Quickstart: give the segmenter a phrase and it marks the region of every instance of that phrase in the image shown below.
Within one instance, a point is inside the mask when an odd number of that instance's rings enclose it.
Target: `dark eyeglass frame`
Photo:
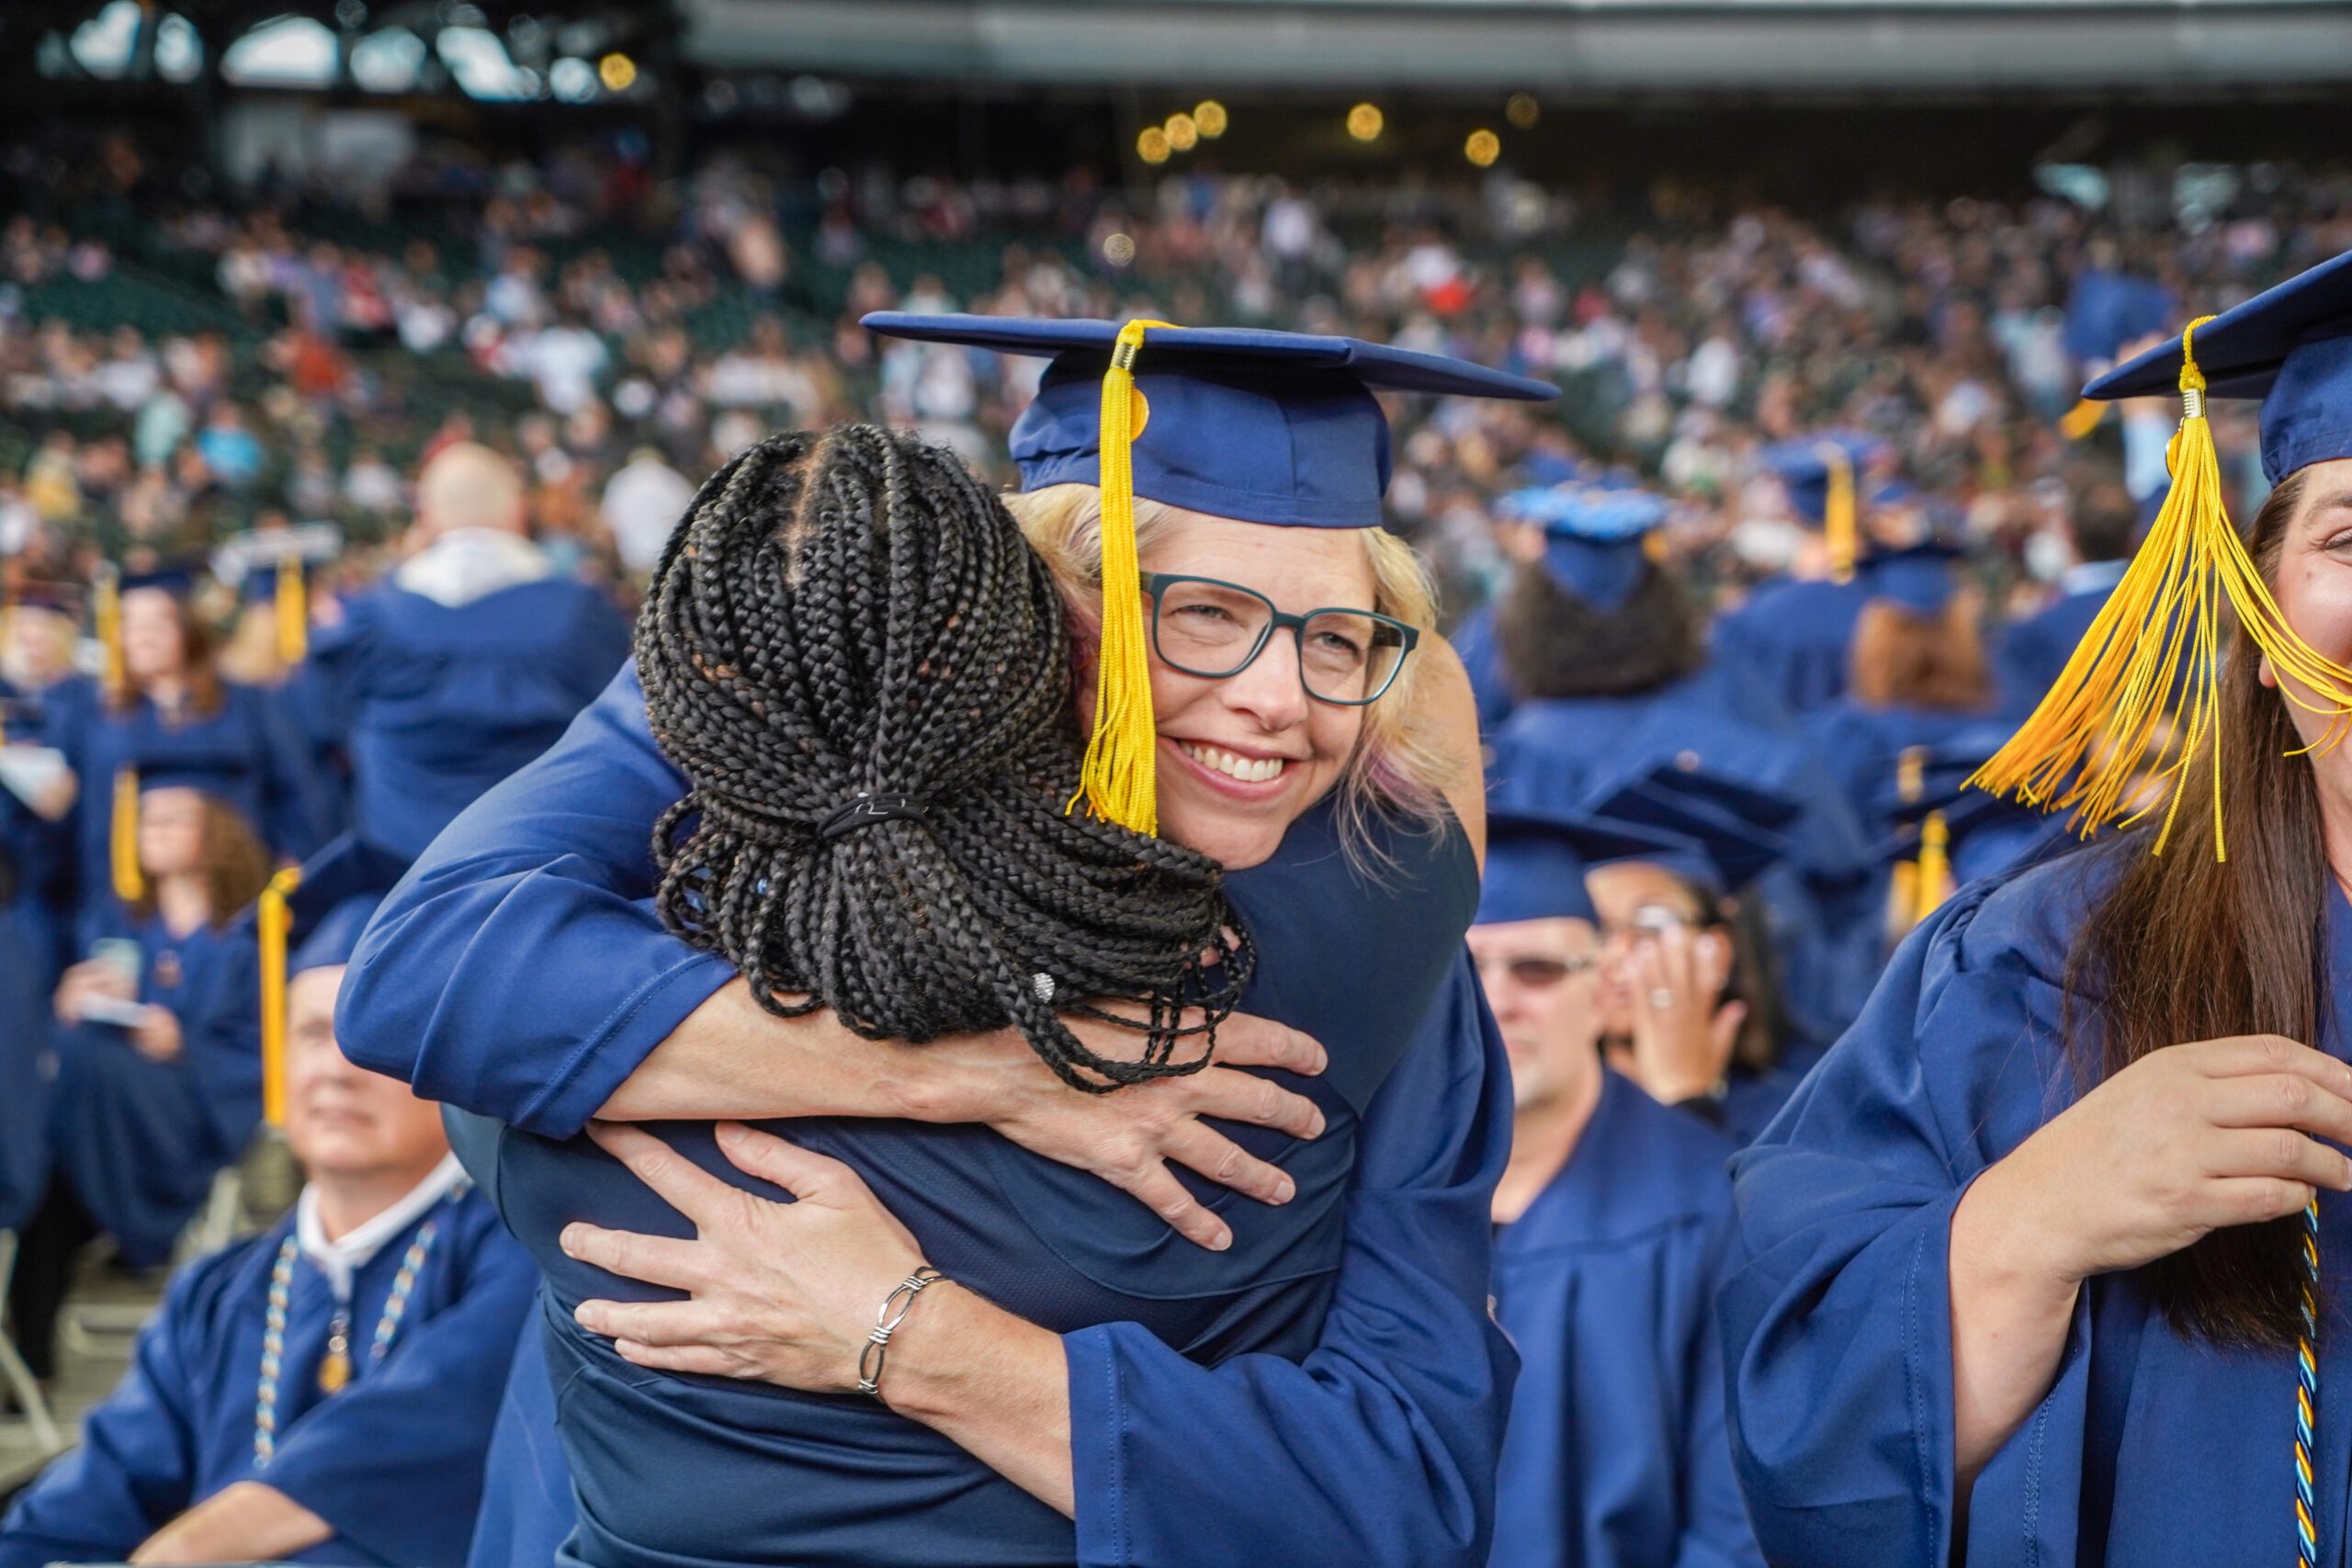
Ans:
[[[1577,975],[1589,973],[1598,968],[1601,961],[1597,955],[1579,955],[1569,959],[1535,954],[1515,954],[1509,957],[1476,963],[1475,966],[1483,977],[1489,969],[1499,969],[1509,974],[1515,983],[1532,989],[1547,989]]]
[[[1154,651],[1172,669],[1204,679],[1227,679],[1243,672],[1261,655],[1276,632],[1286,627],[1292,630],[1302,687],[1312,699],[1337,706],[1362,706],[1370,705],[1389,690],[1419,641],[1419,628],[1377,613],[1344,606],[1327,606],[1296,615],[1283,612],[1263,594],[1246,586],[1194,574],[1142,573],[1141,585],[1153,603],[1151,634]],[[1159,647],[1159,612],[1162,594],[1171,586],[1191,582],[1247,595],[1265,605],[1269,617],[1250,649],[1231,669],[1217,672],[1197,670],[1168,656]],[[1346,615],[1375,622],[1374,647],[1381,646],[1384,634],[1395,634],[1397,659],[1378,689],[1359,699],[1337,699],[1315,692],[1305,669],[1304,634],[1309,620],[1325,614]]]

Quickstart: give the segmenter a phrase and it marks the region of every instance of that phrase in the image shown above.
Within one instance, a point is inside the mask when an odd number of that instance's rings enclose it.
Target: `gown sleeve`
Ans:
[[[1726,1433],[1723,1341],[1713,1310],[1695,1336],[1681,1468],[1684,1529],[1674,1568],[1761,1568],[1761,1559],[1733,1462]],[[1712,1303],[1738,1257],[1737,1235],[1727,1214],[1704,1251],[1701,1266],[1706,1282],[1705,1296]]]
[[[380,1367],[291,1423],[267,1468],[252,1475],[329,1522],[338,1535],[388,1562],[455,1564],[465,1561],[478,1506],[485,1456],[518,1336],[535,1296],[538,1275],[528,1257],[484,1207],[473,1217],[479,1237],[458,1300],[403,1335]]]
[[[0,1568],[39,1568],[54,1562],[105,1562],[124,1560],[155,1530],[191,1504],[197,1463],[197,1431],[187,1339],[201,1328],[190,1320],[198,1280],[207,1271],[199,1266],[176,1280],[156,1321],[138,1337],[131,1364],[112,1393],[86,1416],[80,1446],[54,1461],[17,1499],[0,1526]]]
[[[1382,1568],[1474,1568],[1485,1562],[1493,1524],[1493,1490],[1517,1357],[1489,1313],[1492,1192],[1508,1155],[1511,1107],[1507,1064],[1465,954],[1420,1032],[1379,1091],[1365,1117],[1337,1288],[1317,1346],[1302,1363],[1255,1353],[1204,1369],[1133,1324],[1099,1325],[1067,1336],[1080,1562],[1089,1568],[1140,1568],[1218,1562]]]
[[[1973,1179],[2041,1122],[2064,1070],[2054,1056],[2065,922],[2034,912],[2043,891],[2089,855],[2078,855],[2013,881],[1972,886],[1905,940],[1861,1016],[1757,1142],[1732,1164],[1745,1258],[1721,1296],[1732,1447],[1758,1538],[1770,1560],[1835,1565],[1951,1562],[1956,1529],[1951,1342],[1947,1258],[1952,1213]],[[1968,1563],[2073,1562],[2081,1489],[2089,1318],[2079,1310],[2053,1389],[1978,1478],[1969,1501]]]
[[[311,763],[311,745],[284,693],[248,688],[255,731],[254,741],[261,753],[260,806],[263,821],[257,825],[274,852],[296,861],[306,859],[333,835],[332,806]]]
[[[724,961],[689,947],[665,931],[650,902],[654,885],[648,827],[688,788],[651,738],[634,667],[625,667],[550,750],[476,801],[445,830],[385,902],[360,944],[337,1006],[337,1038],[356,1063],[410,1082],[420,1094],[556,1139],[575,1135],[663,1038],[733,975]]]

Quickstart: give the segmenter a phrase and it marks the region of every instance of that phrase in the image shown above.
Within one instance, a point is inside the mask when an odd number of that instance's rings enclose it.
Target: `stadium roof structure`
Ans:
[[[711,69],[775,68],[868,76],[1069,85],[1167,84],[1276,86],[1509,86],[1604,94],[1733,90],[1772,94],[2054,88],[2188,89],[2352,82],[2352,8],[2340,0],[678,0],[684,57]]]

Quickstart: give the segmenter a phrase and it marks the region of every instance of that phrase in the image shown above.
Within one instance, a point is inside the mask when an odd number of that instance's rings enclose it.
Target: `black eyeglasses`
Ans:
[[[1278,628],[1295,632],[1302,684],[1311,697],[1336,705],[1364,705],[1385,694],[1418,640],[1419,629],[1400,621],[1362,610],[1329,608],[1295,615],[1281,612],[1263,595],[1239,585],[1200,577],[1149,572],[1140,579],[1153,604],[1152,644],[1161,660],[1178,671],[1217,680],[1239,673],[1258,657]]]
[[[1572,975],[1589,972],[1598,967],[1599,959],[1589,956],[1564,959],[1540,955],[1522,954],[1498,959],[1478,960],[1475,965],[1483,978],[1496,969],[1506,971],[1516,984],[1532,988],[1545,988],[1558,984]]]

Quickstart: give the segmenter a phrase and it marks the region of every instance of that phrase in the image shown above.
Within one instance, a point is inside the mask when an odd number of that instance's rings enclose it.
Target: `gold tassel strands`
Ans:
[[[1824,514],[1824,531],[1832,581],[1843,584],[1852,580],[1859,553],[1859,529],[1857,489],[1852,458],[1843,446],[1834,442],[1824,442],[1817,450],[1826,470]]]
[[[2205,410],[2205,379],[2193,356],[2193,334],[2210,317],[2194,321],[2183,333],[2182,421],[2167,452],[2172,486],[2146,541],[2048,695],[2014,736],[1970,781],[1973,785],[2050,810],[2070,810],[2083,837],[2119,821],[2130,826],[2164,804],[2157,853],[2168,844],[2188,765],[2209,745],[2215,788],[2213,838],[2216,858],[2226,860],[2220,783],[2218,687],[2223,601],[2276,673],[2289,700],[2331,721],[2318,750],[2336,745],[2352,711],[2352,671],[2311,649],[2287,624],[2225,512],[2218,459]]]
[[[307,594],[301,558],[291,555],[280,558],[277,565],[275,619],[277,649],[279,660],[288,665],[300,663],[307,655]]]
[[[145,886],[139,859],[140,782],[136,770],[129,766],[119,768],[113,781],[108,845],[110,879],[115,896],[125,904],[135,904],[144,897]]]
[[[1069,804],[1072,810],[1082,797],[1095,816],[1138,832],[1156,835],[1156,740],[1134,509],[1132,444],[1148,418],[1148,407],[1134,385],[1133,367],[1148,330],[1170,323],[1135,320],[1122,326],[1102,381],[1099,442],[1102,613],[1098,660],[1097,706],[1093,728],[1081,768],[1080,793]]]
[[[260,897],[256,910],[260,982],[260,1024],[265,1120],[271,1127],[284,1127],[287,1096],[287,1043],[288,942],[292,919],[287,900],[300,882],[300,869],[290,867],[276,873]]]

